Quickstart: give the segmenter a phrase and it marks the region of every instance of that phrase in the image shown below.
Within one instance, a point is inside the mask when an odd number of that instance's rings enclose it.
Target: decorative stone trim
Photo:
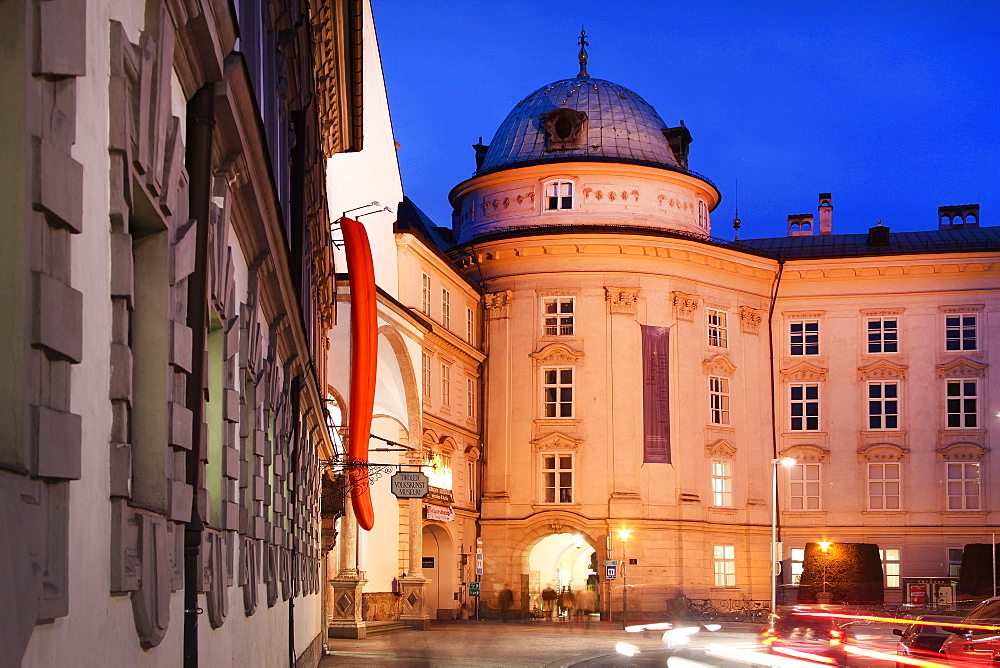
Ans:
[[[780,453],[779,457],[791,456],[799,463],[822,463],[827,461],[830,453],[829,449],[823,447],[815,444],[798,444],[786,448]]]
[[[819,311],[782,311],[782,317],[786,319],[817,319],[822,317],[826,312],[824,309]]]
[[[956,305],[938,306],[940,312],[947,313],[958,313],[979,312],[984,310],[985,306],[984,304],[968,304],[964,305]]]
[[[858,368],[858,375],[859,381],[890,379],[905,379],[907,375],[908,367],[888,360],[879,360],[868,365]]]
[[[556,451],[577,450],[583,441],[559,432],[552,432],[531,441],[530,442],[535,452],[546,451]]]
[[[605,298],[608,303],[610,314],[635,315],[637,296],[639,292],[639,288],[624,288],[605,286]]]
[[[937,374],[938,379],[951,378],[984,378],[989,364],[976,361],[967,357],[960,357],[949,362],[936,366]]]
[[[825,381],[829,370],[807,362],[800,362],[800,363],[779,372],[784,382],[812,382]]]
[[[857,450],[859,455],[863,460],[872,462],[889,461],[905,461],[910,453],[910,449],[897,444],[882,442],[881,443],[862,444]]]
[[[707,374],[712,375],[731,377],[737,368],[731,361],[726,354],[721,353],[705,359],[702,363],[702,367]]]
[[[737,308],[741,324],[742,331],[745,333],[758,334],[758,328],[762,321],[764,312],[763,310],[741,305]]]
[[[981,461],[989,454],[990,450],[989,448],[980,444],[971,442],[958,442],[939,445],[935,451],[943,461]]]
[[[544,347],[540,350],[529,354],[529,357],[535,360],[536,364],[542,365],[562,363],[575,363],[579,361],[584,357],[584,353],[573,349],[565,344],[559,343],[552,343]]]
[[[901,315],[905,309],[901,307],[895,308],[882,308],[860,309],[859,313],[864,316],[888,316]]]
[[[488,319],[501,319],[508,318],[510,313],[510,306],[513,299],[513,292],[509,290],[484,294],[484,301]]]
[[[671,302],[676,315],[680,319],[689,320],[693,320],[694,312],[698,307],[699,303],[699,296],[678,291],[671,291]]]
[[[711,458],[733,458],[737,452],[737,448],[724,439],[721,439],[711,444],[706,446],[706,455]]]

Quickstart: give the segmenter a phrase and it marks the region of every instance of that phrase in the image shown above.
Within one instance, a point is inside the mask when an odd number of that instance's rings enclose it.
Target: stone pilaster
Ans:
[[[355,569],[353,574],[345,574],[345,569],[341,569],[336,578],[330,579],[328,584],[329,590],[328,594],[331,602],[327,623],[328,637],[335,638],[342,638],[361,639],[366,637],[366,624],[362,614],[362,590],[367,581],[362,574]]]

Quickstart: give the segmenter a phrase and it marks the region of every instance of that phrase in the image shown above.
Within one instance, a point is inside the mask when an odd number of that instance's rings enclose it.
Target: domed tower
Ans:
[[[650,104],[622,85],[588,76],[583,65],[578,76],[543,86],[515,105],[488,146],[476,145],[477,172],[451,191],[458,245],[449,252],[463,272],[486,292],[484,396],[484,470],[481,519],[486,588],[517,582],[531,606],[545,585],[597,588],[605,612],[621,613],[621,581],[605,580],[604,561],[636,560],[627,571],[629,585],[641,585],[646,599],[629,605],[662,612],[664,598],[681,593],[704,598],[714,581],[714,548],[740,546],[733,583],[758,598],[767,598],[769,432],[753,426],[769,423],[767,339],[755,331],[766,309],[773,268],[710,239],[709,215],[721,198],[713,183],[688,168],[690,134],[685,126],[668,127]],[[650,390],[646,371],[655,366],[659,386]],[[628,543],[621,543],[619,529],[634,530]]]

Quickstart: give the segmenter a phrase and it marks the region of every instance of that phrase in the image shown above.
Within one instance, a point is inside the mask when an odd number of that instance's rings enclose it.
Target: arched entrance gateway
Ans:
[[[543,600],[542,592],[548,588],[558,592],[570,592],[575,596],[580,591],[589,588],[597,592],[598,586],[596,549],[587,540],[581,532],[552,533],[541,538],[531,547],[527,554],[527,575],[522,577],[523,590],[527,595],[527,611],[541,610],[548,614],[550,609]],[[553,618],[559,614],[557,609],[551,609]]]
[[[422,575],[429,580],[424,589],[426,610],[432,619],[453,619],[455,615],[454,604],[456,587],[455,581],[454,542],[444,527],[436,525],[424,525],[422,532]]]

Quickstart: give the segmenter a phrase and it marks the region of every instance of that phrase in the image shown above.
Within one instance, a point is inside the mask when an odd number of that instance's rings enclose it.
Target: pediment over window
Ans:
[[[705,359],[702,364],[703,368],[708,374],[713,375],[731,377],[737,367],[730,361],[726,355],[721,353]]]
[[[951,361],[937,366],[937,378],[980,378],[984,377],[988,364],[978,362],[967,357],[961,357]]]
[[[576,450],[584,441],[576,439],[559,432],[552,432],[531,441],[534,451],[555,451]]]
[[[859,380],[864,381],[869,380],[892,379],[905,379],[907,374],[908,367],[888,360],[880,360],[871,364],[858,368]]]
[[[780,453],[779,457],[791,457],[795,459],[797,463],[817,463],[826,461],[829,455],[829,450],[818,445],[808,444],[790,446]]]
[[[699,304],[699,295],[689,294],[678,291],[671,292],[673,306],[676,311],[678,317],[684,318],[689,320],[693,318],[693,314]]]
[[[935,450],[943,460],[950,461],[981,461],[990,451],[990,449],[977,443],[969,442],[958,442],[940,446]]]
[[[759,326],[763,319],[765,311],[748,306],[741,305],[738,310],[742,327],[742,331],[750,333],[757,333]]]
[[[858,453],[867,461],[877,462],[882,461],[903,461],[909,453],[909,449],[895,444],[882,442],[862,445],[858,449]]]
[[[828,370],[811,363],[805,362],[801,362],[793,366],[780,372],[781,376],[784,381],[825,381],[827,376]]]
[[[554,343],[546,346],[540,350],[532,353],[529,356],[542,364],[575,363],[584,357],[583,351],[578,351],[562,343]]]
[[[474,461],[478,461],[481,455],[481,449],[476,445],[469,445],[464,449],[464,453],[468,459]]]
[[[721,439],[711,444],[706,446],[706,453],[709,457],[716,458],[733,458],[737,452],[736,448],[725,440]]]

